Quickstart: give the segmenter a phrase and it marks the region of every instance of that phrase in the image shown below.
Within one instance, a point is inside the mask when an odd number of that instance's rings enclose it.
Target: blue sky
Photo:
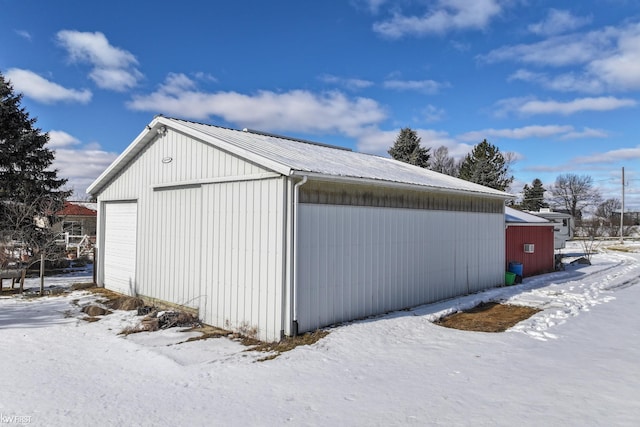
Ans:
[[[445,146],[459,159],[485,138],[502,151],[514,153],[512,193],[518,193],[523,185],[539,177],[548,188],[560,174],[590,175],[605,198],[622,198],[621,167],[626,167],[625,201],[627,209],[640,210],[640,102],[640,2],[629,0],[442,0],[248,1],[218,2],[194,1],[71,1],[0,0],[0,71],[24,97],[23,104],[43,131],[49,132],[61,176],[68,177],[78,196],[113,161],[158,113],[238,129],[245,127],[350,147],[359,151],[384,155],[403,126],[417,131],[425,147]]]

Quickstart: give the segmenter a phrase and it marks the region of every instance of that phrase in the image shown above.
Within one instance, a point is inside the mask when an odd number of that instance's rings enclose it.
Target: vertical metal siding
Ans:
[[[504,216],[500,214],[474,213],[306,204],[301,204],[299,216],[298,271],[298,320],[300,332],[307,331],[330,324],[404,308],[481,290],[501,284],[504,279]]]
[[[199,188],[178,188],[153,191],[155,185],[187,182],[191,180],[260,174],[268,170],[170,129],[166,135],[155,140],[99,194],[98,201],[138,200],[138,224],[136,240],[138,255],[135,281],[142,295],[199,308],[200,317],[206,322],[221,327],[257,326],[260,339],[275,340],[280,338],[282,305],[283,243],[283,180],[279,179],[206,185]],[[110,273],[99,266],[99,276],[104,284],[110,280]],[[99,230],[98,240],[105,240],[104,232]],[[100,214],[100,220],[105,222],[107,215]],[[168,164],[161,161],[168,158],[173,159]]]
[[[515,226],[509,225],[506,231],[506,250],[505,269],[508,268],[508,262],[518,262],[523,264],[523,277],[550,272],[554,270],[555,264],[554,236],[553,225],[549,226]],[[524,243],[530,243],[535,244],[534,253],[524,253]]]
[[[206,301],[207,308],[204,322],[236,329],[257,329],[257,335],[262,339],[279,340],[282,320],[283,246],[283,225],[284,205],[283,178],[266,180],[203,185],[203,205],[207,213],[204,223],[202,243],[203,259],[203,278],[209,292]]]
[[[139,293],[173,303],[195,308],[199,308],[200,290],[200,254],[201,234],[199,229],[201,224],[201,188],[185,188],[183,189],[167,190],[154,192],[150,201],[156,214],[154,220],[150,225],[150,231],[153,236],[153,244],[146,248],[146,259],[151,261],[144,265],[145,275],[149,279],[141,283]]]

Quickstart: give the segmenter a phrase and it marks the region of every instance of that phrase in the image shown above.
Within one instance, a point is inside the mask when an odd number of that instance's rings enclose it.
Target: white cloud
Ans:
[[[99,32],[83,32],[67,30],[63,30],[57,33],[57,38],[64,48],[66,48],[71,59],[76,62],[87,62],[97,67],[104,68],[125,68],[133,64],[137,64],[136,58],[129,52],[113,46],[111,46],[105,35]]]
[[[202,81],[214,82],[218,82],[218,79],[214,76],[208,73],[202,72],[197,72],[193,74],[195,78]]]
[[[523,69],[519,69],[507,78],[510,82],[517,80],[539,84],[545,88],[561,92],[578,92],[596,94],[603,92],[605,88],[604,83],[600,80],[589,76],[585,74],[579,75],[575,73],[571,72],[554,76],[550,76],[546,73],[541,73]]]
[[[136,70],[113,69],[101,68],[95,68],[90,72],[89,77],[101,88],[116,91],[124,91],[125,89],[135,87],[138,81],[142,78],[142,74]]]
[[[422,110],[423,117],[426,121],[430,123],[440,121],[446,114],[444,109],[438,108],[432,105],[428,105]]]
[[[472,29],[485,29],[491,20],[501,12],[502,8],[499,0],[439,0],[422,16],[407,16],[396,12],[390,20],[374,23],[373,30],[384,36],[391,38],[400,38],[407,35],[421,36],[431,34],[443,34],[450,31]]]
[[[574,30],[591,22],[592,18],[590,17],[578,17],[573,15],[568,11],[564,10],[550,9],[546,18],[542,21],[528,26],[529,31],[535,34],[542,35],[555,35]]]
[[[88,144],[82,145],[77,148],[63,147],[55,150],[55,158],[53,164],[53,168],[58,169],[58,176],[61,178],[68,178],[66,188],[74,190],[74,196],[79,197],[84,197],[87,188],[117,157],[119,153],[108,152],[101,149],[99,144],[94,142]],[[75,145],[81,144],[78,140],[72,136],[61,131],[49,131],[50,135],[54,132],[58,132],[66,135],[65,137],[73,140]],[[82,159],[81,163],[77,159]]]
[[[15,30],[16,34],[25,39],[29,41],[33,40],[31,35],[28,31],[22,30]]]
[[[586,127],[581,131],[573,131],[561,136],[561,139],[573,139],[594,138],[605,138],[609,136],[609,133],[605,131],[600,129],[595,129]]]
[[[338,85],[346,88],[350,90],[358,90],[373,86],[374,83],[368,80],[361,79],[355,78],[345,78],[332,75],[328,74],[324,74],[319,77],[320,80],[326,83],[331,84]]]
[[[616,149],[601,153],[599,153],[589,156],[578,157],[572,160],[573,162],[583,164],[588,164],[592,163],[596,164],[607,163],[614,163],[622,161],[633,161],[640,160],[640,145],[635,147],[629,148]]]
[[[386,112],[376,101],[366,98],[350,98],[337,90],[318,94],[303,90],[293,90],[281,93],[262,91],[249,95],[236,92],[220,92],[210,93],[198,91],[193,81],[183,74],[171,74],[160,88],[151,94],[135,96],[126,104],[131,110],[161,112],[175,116],[201,120],[216,116],[242,127],[249,127],[271,131],[286,131],[316,133],[334,132],[352,136],[360,134],[364,128],[375,126],[386,118]]]
[[[493,63],[505,61],[512,61],[540,66],[562,67],[563,66],[585,64],[599,57],[614,46],[614,31],[595,31],[587,34],[577,34],[557,36],[538,42],[530,44],[507,45],[493,50],[487,54],[478,56],[479,60],[488,63]]]
[[[443,83],[437,82],[433,80],[388,80],[384,82],[383,86],[388,89],[411,91],[415,91],[430,94],[434,94],[438,92],[441,88],[445,87],[449,87],[449,83]]]
[[[22,93],[26,96],[42,103],[49,104],[59,102],[78,102],[84,104],[88,103],[92,97],[92,93],[88,90],[82,90],[68,89],[58,84],[52,82],[31,71],[17,68],[11,68],[5,73],[5,77],[11,82],[15,91]]]
[[[374,14],[378,13],[379,10],[382,5],[388,1],[389,0],[352,0],[353,4],[357,6],[361,5],[365,8],[370,12]]]
[[[99,87],[116,91],[124,91],[136,86],[142,75],[135,67],[138,63],[134,55],[125,50],[112,46],[104,34],[99,32],[83,32],[68,30],[63,30],[57,33],[57,41],[67,50],[70,60],[74,62],[91,64],[93,68],[89,76]]]
[[[533,125],[519,128],[497,129],[492,128],[469,132],[459,135],[458,138],[463,141],[469,141],[478,143],[486,138],[497,138],[515,139],[538,138],[543,138],[557,136],[561,136],[574,131],[574,127],[567,125]]]
[[[568,72],[564,71],[555,76],[534,72],[527,74],[521,71],[511,76],[511,78],[535,82],[553,90],[592,93],[601,93],[608,90],[619,91],[632,91],[640,89],[640,23],[633,23],[620,28],[608,27],[590,32],[552,37],[539,43],[504,46],[477,58],[488,63],[507,61],[524,63],[539,67],[565,67],[572,66],[577,68]]]
[[[594,97],[578,98],[571,101],[564,102],[552,100],[544,101],[538,100],[534,98],[510,98],[498,101],[496,105],[495,115],[499,117],[514,113],[525,115],[548,114],[556,114],[569,115],[585,111],[609,111],[621,108],[633,107],[637,105],[637,101],[630,99],[610,97]]]
[[[618,39],[615,51],[590,63],[587,70],[592,76],[597,76],[609,86],[615,89],[628,90],[635,90],[640,89],[640,23],[621,34]]]
[[[76,145],[80,144],[79,140],[71,135],[63,131],[53,130],[48,132],[49,136],[49,140],[48,147],[54,149]]]
[[[520,107],[520,112],[527,114],[558,114],[569,115],[584,111],[608,111],[626,107],[632,107],[637,105],[637,101],[630,99],[621,99],[613,97],[590,97],[586,98],[581,98],[566,102],[552,101],[531,101],[526,103]]]

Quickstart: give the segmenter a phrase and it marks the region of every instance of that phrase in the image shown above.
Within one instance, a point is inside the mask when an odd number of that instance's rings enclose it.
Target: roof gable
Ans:
[[[321,144],[247,130],[236,130],[172,118],[157,116],[146,128],[101,176],[86,191],[95,195],[149,143],[161,132],[164,125],[216,146],[285,176],[311,174],[321,177],[336,179],[351,179],[367,181],[384,185],[389,183],[429,188],[449,192],[473,193],[490,197],[507,199],[513,197],[507,193],[388,158],[346,150]]]
[[[97,211],[88,207],[83,204],[71,202],[64,202],[64,207],[60,211],[56,212],[56,216],[97,216]]]

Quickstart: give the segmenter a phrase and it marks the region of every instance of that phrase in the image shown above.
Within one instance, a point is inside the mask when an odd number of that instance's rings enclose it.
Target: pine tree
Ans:
[[[45,218],[56,212],[70,192],[61,190],[68,180],[58,178],[56,170],[50,169],[54,159],[54,152],[46,147],[50,136],[35,127],[36,119],[30,118],[28,112],[21,105],[22,94],[14,94],[12,85],[0,73],[0,230],[4,239],[20,240],[31,245],[41,245],[45,232],[34,225],[34,218]]]
[[[486,139],[473,148],[472,152],[465,157],[460,165],[459,178],[502,191],[506,190],[515,177],[509,175],[509,171],[508,162],[496,146],[488,143]]]
[[[414,165],[424,168],[428,167],[430,155],[429,152],[430,148],[425,148],[420,146],[421,139],[414,130],[407,128],[402,128],[393,146],[387,151],[393,159]]]
[[[532,181],[531,187],[527,184],[524,185],[523,190],[523,200],[521,206],[522,209],[525,210],[537,212],[541,209],[550,206],[544,200],[544,193],[546,190],[543,186],[542,181],[537,178]]]

